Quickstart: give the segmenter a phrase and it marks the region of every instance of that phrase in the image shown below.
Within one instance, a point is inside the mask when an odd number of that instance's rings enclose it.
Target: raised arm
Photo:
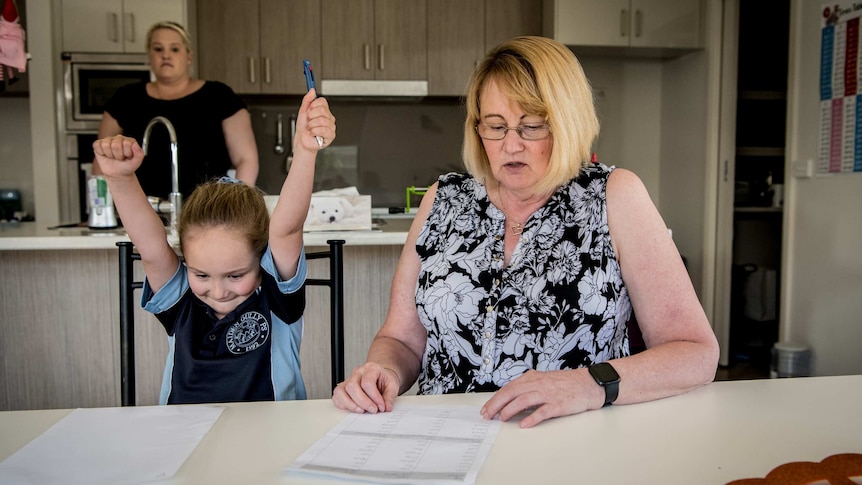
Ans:
[[[335,137],[335,119],[329,109],[327,101],[323,98],[315,98],[315,90],[310,90],[303,99],[297,117],[296,134],[293,144],[293,162],[280,192],[279,199],[271,218],[269,233],[269,242],[276,266],[281,278],[288,279],[295,275],[299,256],[303,246],[303,227],[309,208],[313,184],[315,160],[318,152],[322,147],[314,137],[321,136],[324,147],[332,143]]]
[[[118,135],[110,137],[99,139],[93,145],[96,158],[107,183],[116,207],[125,229],[131,240],[140,254],[147,280],[153,291],[158,291],[176,271],[179,263],[177,255],[167,242],[166,233],[162,222],[149,203],[134,173],[144,159],[143,151],[135,139]]]
[[[252,128],[250,115],[247,109],[241,109],[233,115],[224,120],[222,124],[226,145],[232,164],[236,170],[236,178],[251,186],[255,185],[259,171],[259,161],[257,148]]]
[[[414,292],[420,269],[420,260],[415,248],[418,236],[427,219],[436,193],[437,186],[435,182],[424,195],[402,251],[391,286],[389,308],[386,319],[371,345],[365,364],[353,370],[345,382],[339,384],[333,392],[333,402],[337,408],[359,413],[367,412],[371,413],[391,411],[396,397],[410,388],[417,379],[428,334],[419,319]]]
[[[97,139],[107,138],[115,135],[122,134],[122,128],[114,117],[112,116],[106,111],[103,115],[99,125]],[[92,175],[101,175],[102,172],[96,157],[94,157],[92,168]]]

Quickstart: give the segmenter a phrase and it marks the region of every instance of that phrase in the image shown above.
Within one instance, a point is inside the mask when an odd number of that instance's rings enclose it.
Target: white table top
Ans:
[[[479,475],[479,484],[583,483],[588,484],[723,484],[736,479],[763,477],[777,466],[794,461],[819,461],[837,453],[862,453],[862,422],[859,411],[862,400],[862,376],[826,377],[717,382],[681,396],[635,405],[617,406],[548,421],[533,429],[521,430],[515,422],[504,423],[490,454]],[[290,402],[228,404],[224,414],[178,472],[181,483],[327,484],[340,482],[292,476],[282,478],[279,472],[341,420],[345,414],[335,409],[328,399]],[[71,411],[67,410],[0,412],[0,460],[5,459]],[[488,397],[488,393],[442,396],[408,396],[399,398],[399,402],[450,405],[460,404],[481,405]]]
[[[25,222],[14,225],[3,225],[0,229],[0,250],[53,250],[98,249],[114,249],[117,242],[130,240],[122,228],[114,230],[91,230],[85,227],[50,229],[36,222]],[[347,245],[403,245],[406,240],[408,224],[393,224],[382,226],[384,230],[353,231],[307,232],[304,236],[305,246],[326,246],[329,239],[345,240]]]

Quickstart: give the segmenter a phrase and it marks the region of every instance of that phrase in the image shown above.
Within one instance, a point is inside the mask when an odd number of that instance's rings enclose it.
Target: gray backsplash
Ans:
[[[373,207],[405,207],[406,188],[410,186],[425,187],[434,182],[438,175],[451,171],[463,171],[461,152],[463,134],[464,106],[459,98],[425,98],[421,100],[362,100],[329,98],[330,108],[336,118],[337,137],[332,147],[324,150],[318,160],[315,190],[336,188],[355,184],[361,194],[371,195]],[[290,150],[290,118],[298,109],[299,97],[265,98],[247,97],[246,101],[250,109],[261,165],[258,186],[270,194],[277,194],[286,176],[286,157]],[[281,112],[283,119],[285,154],[275,154],[277,116]],[[418,206],[418,198],[413,198],[411,205]]]

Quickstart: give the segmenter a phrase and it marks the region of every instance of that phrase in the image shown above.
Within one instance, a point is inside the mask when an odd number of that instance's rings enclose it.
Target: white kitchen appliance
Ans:
[[[93,152],[91,147],[96,138],[105,105],[118,89],[124,85],[152,80],[147,54],[91,53],[63,52],[61,56],[63,71],[63,82],[58,98],[62,122],[57,124],[60,139],[65,141],[60,174],[61,222],[77,222],[89,220],[88,181],[92,171]]]
[[[93,229],[103,229],[116,228],[118,224],[115,210],[112,198],[105,179],[103,176],[91,176],[88,180],[88,193],[89,211],[88,226]]]

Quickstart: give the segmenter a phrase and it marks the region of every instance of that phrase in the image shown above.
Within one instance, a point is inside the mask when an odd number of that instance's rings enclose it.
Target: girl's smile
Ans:
[[[259,256],[254,253],[244,235],[237,231],[222,226],[189,228],[184,235],[183,248],[188,274],[190,288],[196,296],[213,310],[219,319],[223,318],[251,296],[261,284],[261,270]]]

